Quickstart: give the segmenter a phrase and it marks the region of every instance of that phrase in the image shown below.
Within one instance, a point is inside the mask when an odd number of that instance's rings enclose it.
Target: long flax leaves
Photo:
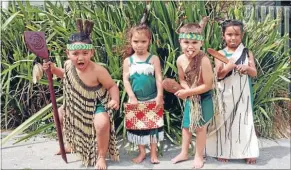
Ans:
[[[262,22],[257,22],[254,7],[248,14],[244,7],[237,4],[227,7],[223,3],[217,2],[194,1],[196,2],[177,1],[161,2],[163,1],[139,2],[135,1],[121,2],[68,1],[68,7],[59,2],[45,1],[43,9],[32,6],[28,0],[24,3],[12,1],[8,10],[1,10],[2,33],[1,68],[1,78],[2,92],[6,93],[1,97],[3,112],[7,116],[5,126],[12,116],[19,116],[24,120],[39,110],[49,104],[47,81],[45,75],[37,85],[33,85],[31,79],[32,60],[41,62],[26,49],[21,32],[26,31],[45,31],[47,39],[47,45],[50,50],[51,59],[61,68],[66,58],[65,49],[68,38],[75,31],[75,20],[79,18],[94,20],[94,28],[91,36],[95,49],[95,55],[93,60],[106,67],[119,86],[121,97],[121,109],[115,116],[118,132],[125,134],[125,130],[123,126],[123,102],[127,102],[127,96],[124,89],[122,79],[122,67],[121,50],[125,41],[125,31],[132,26],[139,23],[146,5],[150,6],[149,17],[149,25],[153,33],[153,38],[150,51],[160,57],[162,65],[164,77],[177,78],[176,58],[181,54],[178,38],[177,30],[183,23],[192,22],[199,22],[202,16],[208,15],[210,19],[204,31],[205,40],[202,50],[209,48],[221,49],[222,41],[221,29],[218,23],[212,20],[216,17],[222,17],[227,14],[231,18],[243,20],[246,26],[244,41],[245,45],[252,51],[255,57],[258,76],[253,80],[255,101],[255,122],[258,132],[264,136],[273,136],[273,127],[280,128],[280,126],[273,126],[274,116],[281,108],[280,115],[288,114],[284,111],[286,97],[280,92],[287,91],[288,78],[288,52],[284,52],[284,43],[288,40],[288,36],[281,36],[274,30],[278,30],[278,23],[280,16],[274,19],[267,15]],[[171,94],[165,93],[165,134],[174,141],[179,141],[181,135],[180,131],[182,116],[183,102]],[[60,79],[54,79],[57,96],[62,96]],[[38,123],[41,119],[33,119],[34,123]],[[23,60],[30,60],[30,62],[18,62]],[[38,105],[33,105],[34,101],[38,101]],[[212,9],[206,6],[212,5]]]

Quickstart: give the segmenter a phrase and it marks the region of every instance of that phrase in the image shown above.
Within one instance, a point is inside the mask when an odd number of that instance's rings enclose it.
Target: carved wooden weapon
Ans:
[[[166,78],[162,81],[162,85],[165,90],[171,93],[175,93],[179,90],[182,89],[181,85],[177,82],[174,80],[176,79]]]
[[[209,48],[208,47],[207,52],[215,58],[221,61],[222,61],[222,62],[227,64],[229,61],[228,59],[217,51],[213,50],[215,49]]]
[[[44,62],[48,62],[49,60],[49,56],[45,38],[45,36],[44,32],[39,32],[25,31],[24,34],[24,38],[26,45],[30,51],[36,55],[44,60]],[[53,84],[52,75],[51,71],[49,65],[49,67],[46,71],[46,73],[48,77],[49,87],[51,100],[53,109],[54,116],[54,121],[56,126],[57,134],[59,141],[60,148],[62,157],[67,164],[67,160],[64,145],[62,133],[62,129],[61,129],[59,117],[58,112],[55,95]]]

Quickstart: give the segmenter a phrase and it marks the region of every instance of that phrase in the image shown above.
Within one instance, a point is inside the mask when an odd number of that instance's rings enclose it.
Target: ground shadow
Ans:
[[[262,148],[260,150],[260,155],[257,160],[257,165],[263,165],[267,164],[270,160],[276,158],[276,159],[280,159],[289,154],[290,154],[290,147],[280,146],[270,146],[272,147]]]

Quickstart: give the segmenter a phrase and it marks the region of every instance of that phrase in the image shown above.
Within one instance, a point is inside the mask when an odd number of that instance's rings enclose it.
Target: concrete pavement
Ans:
[[[57,149],[58,143],[55,139],[51,139],[40,136],[37,136],[25,142],[23,142],[13,145],[17,138],[11,140],[3,146],[1,146],[1,169],[94,169],[94,167],[85,168],[75,155],[67,154],[68,164],[65,163],[60,156],[55,156],[54,154]],[[280,139],[275,141],[259,138],[260,152],[260,156],[257,160],[257,165],[247,165],[244,160],[231,160],[227,163],[222,163],[211,157],[206,157],[207,161],[203,168],[204,169],[290,169],[290,139]],[[150,163],[149,155],[147,155],[147,159],[141,164],[133,164],[130,159],[137,155],[137,150],[133,150],[129,144],[119,141],[120,155],[120,162],[116,162],[108,161],[108,169],[192,169],[193,157],[192,155],[189,160],[176,164],[172,164],[170,160],[180,152],[180,147],[174,145],[167,141],[164,142],[164,147],[163,156],[160,156],[161,163],[154,165]]]

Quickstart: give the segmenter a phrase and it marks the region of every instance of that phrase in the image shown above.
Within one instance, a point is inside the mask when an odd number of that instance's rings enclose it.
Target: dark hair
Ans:
[[[77,42],[82,42],[88,44],[92,44],[90,37],[91,31],[92,33],[94,23],[92,21],[86,20],[85,19],[84,25],[82,19],[77,19],[76,24],[76,26],[78,31],[77,33],[73,33],[70,37],[68,41],[68,44],[71,44]]]
[[[134,52],[133,48],[132,50],[131,41],[132,37],[134,32],[137,31],[145,31],[145,32],[148,36],[151,41],[152,37],[152,33],[149,27],[145,24],[141,24],[134,26],[127,31],[126,36],[126,44],[124,49],[122,53],[123,53],[123,57],[125,58],[131,56]]]
[[[205,16],[203,17],[202,18],[199,24],[197,23],[189,23],[184,25],[179,28],[178,33],[188,33],[203,34],[203,31],[209,19],[209,17]]]
[[[243,31],[243,23],[237,20],[226,20],[224,21],[223,21],[221,25],[222,29],[222,31],[223,35],[224,35],[226,28],[230,26],[239,26],[242,33]]]
[[[193,23],[190,23],[186,24],[179,28],[178,34],[179,33],[191,33],[202,34],[202,30],[199,24]]]

